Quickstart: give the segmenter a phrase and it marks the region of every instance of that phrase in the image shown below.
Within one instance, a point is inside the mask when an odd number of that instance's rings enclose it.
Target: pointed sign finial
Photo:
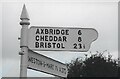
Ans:
[[[25,4],[24,4],[21,15],[20,19],[22,20],[25,19],[29,20],[29,16],[27,12],[27,10]]]

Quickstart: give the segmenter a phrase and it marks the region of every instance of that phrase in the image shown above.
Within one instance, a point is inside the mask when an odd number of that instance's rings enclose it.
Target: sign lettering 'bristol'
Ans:
[[[35,50],[38,51],[45,50],[43,51],[47,50],[45,51],[51,50],[49,51],[56,50],[71,51],[84,51],[82,52],[88,51],[92,42],[97,39],[98,35],[98,33],[95,29],[91,28],[76,28],[60,27],[31,27],[29,30],[29,34],[28,32],[29,36],[28,45],[29,49]]]
[[[57,76],[63,77],[67,77],[68,72],[67,67],[66,65],[62,63],[47,57],[43,55],[37,53],[31,50],[28,50],[28,68],[31,69],[39,71],[45,72],[49,74],[51,74]]]

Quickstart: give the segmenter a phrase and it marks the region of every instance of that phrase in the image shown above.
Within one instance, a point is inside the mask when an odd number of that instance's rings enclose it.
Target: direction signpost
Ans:
[[[38,51],[43,51],[41,50],[46,51],[73,51],[84,52],[88,51],[92,42],[97,39],[98,35],[97,31],[95,29],[91,28],[77,28],[61,27],[46,27],[41,26],[37,27],[33,26],[34,27],[30,27],[28,35],[28,45],[29,49],[35,50]]]
[[[95,29],[91,28],[79,28],[61,27],[48,27],[42,26],[38,27],[34,26],[33,28],[33,26],[28,29],[29,24],[30,26],[29,18],[25,5],[24,5],[20,19],[22,20],[20,23],[20,25],[22,25],[21,33],[20,44],[21,52],[19,53],[21,56],[20,74],[20,77],[27,77],[27,68],[32,69],[37,71],[41,71],[46,73],[61,77],[67,77],[68,72],[67,69],[66,65],[53,59],[37,53],[33,51],[69,51],[84,52],[88,51],[90,48],[91,43],[96,40],[98,36],[98,32]]]
[[[37,53],[31,50],[28,50],[28,68],[31,69],[43,72],[57,76],[62,77],[67,77],[67,72],[68,74],[67,68],[68,67],[64,64],[51,58],[45,56]]]

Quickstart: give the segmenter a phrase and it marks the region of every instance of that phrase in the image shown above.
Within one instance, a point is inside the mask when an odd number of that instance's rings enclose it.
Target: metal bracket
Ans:
[[[22,38],[18,37],[18,41],[19,40]]]
[[[23,52],[19,52],[19,55],[24,55],[24,53]]]

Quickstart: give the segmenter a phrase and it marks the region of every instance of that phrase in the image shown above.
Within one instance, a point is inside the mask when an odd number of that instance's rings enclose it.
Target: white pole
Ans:
[[[21,34],[20,44],[21,52],[19,54],[21,55],[21,59],[20,70],[20,77],[27,77],[27,64],[28,50],[28,46],[27,42],[28,38],[28,26],[31,24],[27,21],[29,21],[29,19],[27,11],[25,5],[23,7],[22,13],[20,18],[22,21],[20,23],[21,27],[22,25]]]

